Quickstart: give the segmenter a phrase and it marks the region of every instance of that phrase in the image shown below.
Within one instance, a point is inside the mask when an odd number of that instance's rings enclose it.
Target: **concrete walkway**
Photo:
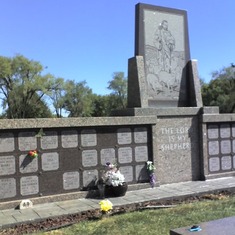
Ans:
[[[176,199],[183,196],[195,196],[202,193],[207,193],[212,192],[216,190],[235,190],[235,177],[230,177],[224,178],[203,181],[183,182],[164,185],[157,187],[153,189],[150,188],[133,191],[128,191],[124,197],[111,198],[109,199],[113,204],[114,208],[116,206],[129,205],[135,203],[145,202],[155,200],[162,200],[170,198],[174,198]],[[38,222],[46,219],[51,217],[55,217],[65,215],[78,213],[84,211],[96,209],[100,208],[99,203],[101,199],[77,199],[75,200],[63,201],[57,202],[34,205],[33,208],[29,208],[20,210],[14,209],[9,209],[0,211],[0,229],[11,227],[18,224],[37,221]]]

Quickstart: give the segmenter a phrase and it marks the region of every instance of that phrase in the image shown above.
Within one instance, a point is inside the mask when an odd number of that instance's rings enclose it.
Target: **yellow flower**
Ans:
[[[99,205],[100,204],[101,211],[107,212],[113,209],[113,204],[107,199],[100,201]]]

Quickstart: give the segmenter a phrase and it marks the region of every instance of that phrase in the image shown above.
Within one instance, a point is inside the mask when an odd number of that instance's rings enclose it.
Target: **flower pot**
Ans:
[[[128,186],[126,182],[125,182],[121,185],[115,186],[109,185],[105,185],[105,196],[108,197],[118,197],[123,196],[125,195],[128,188]]]

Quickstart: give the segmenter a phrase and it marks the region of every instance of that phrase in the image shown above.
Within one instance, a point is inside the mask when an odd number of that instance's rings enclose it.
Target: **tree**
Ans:
[[[108,89],[112,90],[111,97],[109,98],[112,98],[114,103],[111,106],[116,109],[122,109],[126,108],[127,104],[127,80],[124,76],[124,73],[122,72],[116,72],[113,74],[113,78],[109,83]]]
[[[46,103],[43,100],[44,96],[50,92],[53,88],[54,82],[54,78],[51,74],[42,75],[43,70],[43,66],[39,62],[28,59],[21,55],[18,55],[12,58],[0,56],[0,93],[4,110],[7,118],[18,118],[41,117],[46,117],[41,115],[44,113],[48,118],[48,112],[39,112],[39,107],[45,106],[44,108],[48,110]],[[32,116],[33,113],[36,116]]]
[[[91,116],[92,114],[92,90],[87,86],[85,81],[80,82],[76,83],[75,81],[70,80],[66,82],[65,87],[65,92],[63,108],[69,113],[69,117],[84,117]]]
[[[235,111],[235,72],[233,67],[226,67],[222,69],[223,70],[213,72],[212,74],[212,78],[213,78],[208,84],[204,83],[203,82],[202,89],[202,94],[203,102],[205,106],[219,106],[221,114],[222,113],[234,113]]]

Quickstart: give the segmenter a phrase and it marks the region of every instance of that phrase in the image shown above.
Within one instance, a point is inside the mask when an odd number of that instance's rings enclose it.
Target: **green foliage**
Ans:
[[[45,94],[49,93],[52,87],[54,80],[53,76],[49,74],[42,75],[43,68],[40,63],[32,60],[30,60],[20,55],[18,55],[12,58],[0,57],[0,91],[2,100],[3,108],[5,111],[7,118],[21,118],[38,117],[51,116],[51,114],[48,114],[49,109],[47,108],[46,104],[42,99]],[[43,107],[44,111],[39,112],[38,108]]]
[[[100,235],[100,234],[105,235],[111,234],[120,235],[124,234],[149,235],[154,234],[165,235],[169,235],[170,228],[171,229],[182,227],[190,227],[195,224],[231,216],[235,216],[235,210],[234,206],[235,200],[235,197],[225,198],[218,200],[208,200],[197,202],[182,204],[172,208],[167,209],[151,210],[135,211],[135,212],[112,216],[91,222],[89,221],[79,223],[70,227],[45,233],[38,233],[41,234],[45,234],[50,235],[54,234],[69,235],[75,234]]]
[[[230,67],[226,67],[228,68],[224,68],[220,71],[215,71],[212,75],[213,79],[207,84],[203,82],[202,89],[202,95],[204,106],[219,106],[221,114],[222,113],[234,113],[235,111],[235,73],[234,68]]]
[[[71,80],[66,82],[65,87],[65,94],[63,99],[64,101],[63,108],[69,113],[69,117],[87,117],[91,116],[92,112],[92,90],[87,86],[85,81],[80,82],[76,83],[77,82]]]
[[[112,90],[112,92],[110,98],[110,106],[115,109],[122,109],[126,108],[127,102],[127,80],[124,76],[124,73],[122,72],[116,72],[113,74],[113,78],[109,83],[108,89]]]

